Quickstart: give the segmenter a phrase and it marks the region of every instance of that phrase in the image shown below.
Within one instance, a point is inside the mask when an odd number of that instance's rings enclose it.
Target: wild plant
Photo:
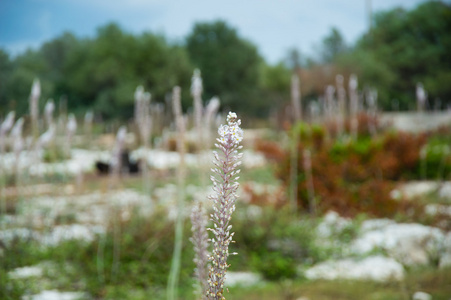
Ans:
[[[203,90],[203,86],[202,82],[201,73],[199,69],[195,69],[192,76],[191,85],[191,94],[193,98],[194,102],[194,121],[196,133],[198,135],[200,150],[202,150],[203,144],[203,134],[202,123],[203,111],[202,98],[201,98]]]
[[[220,106],[220,101],[218,97],[213,97],[207,104],[205,108],[204,129],[205,127],[205,143],[206,145],[210,145],[211,134],[211,130],[214,119],[215,118]]]
[[[41,93],[41,88],[39,79],[35,79],[33,82],[30,96],[29,105],[30,114],[31,118],[32,128],[33,137],[36,139],[39,133],[38,125],[39,113],[39,100]]]
[[[8,113],[5,119],[0,125],[0,153],[2,153],[5,151],[6,143],[6,135],[11,128],[12,128],[14,124],[15,113],[16,112],[12,111]]]
[[[238,182],[240,169],[237,168],[241,163],[242,154],[238,151],[243,148],[240,144],[243,138],[243,132],[240,127],[241,121],[234,112],[229,112],[227,119],[228,124],[220,126],[218,130],[219,136],[215,145],[220,151],[220,153],[213,151],[215,168],[211,169],[214,175],[210,176],[213,184],[213,194],[208,197],[213,201],[213,213],[210,215],[213,222],[213,228],[206,229],[212,232],[214,237],[210,240],[213,247],[212,253],[209,257],[210,264],[207,282],[208,287],[205,295],[209,299],[225,299],[224,295],[224,287],[226,272],[230,265],[227,264],[227,257],[237,253],[229,253],[229,246],[233,241],[233,237],[234,233],[230,231],[232,227],[230,224],[231,217],[236,208],[235,204],[237,197],[236,192],[239,186]]]
[[[316,214],[316,208],[315,197],[313,180],[312,169],[312,163],[311,154],[310,150],[304,148],[303,153],[303,164],[304,170],[306,177],[306,181],[308,198],[309,208],[309,212],[314,215]]]
[[[175,239],[173,255],[167,288],[167,299],[176,299],[176,292],[177,290],[180,272],[183,231],[183,212],[185,196],[184,192],[186,171],[185,170],[185,163],[184,159],[185,153],[185,120],[182,114],[181,101],[181,89],[177,85],[173,90],[173,103],[172,105],[175,118],[178,135],[177,142],[177,148],[180,158],[179,166],[177,169],[177,183],[178,187],[177,204],[177,217],[175,225]]]
[[[22,137],[22,133],[23,129],[24,120],[21,116],[15,123],[14,126],[11,131],[10,136],[12,140],[13,144],[13,150],[15,155],[14,172],[16,176],[16,185],[18,184],[19,174],[19,164],[20,154],[24,147],[24,142]]]
[[[112,167],[112,178],[117,178],[120,174],[124,166],[122,166],[121,155],[124,149],[126,136],[127,134],[127,129],[125,126],[121,126],[118,130],[116,137],[115,145],[113,149],[112,155],[112,159],[111,163]]]
[[[55,107],[54,103],[52,99],[49,99],[46,103],[45,107],[44,108],[44,114],[45,120],[48,126],[53,123],[53,114]]]
[[[297,184],[297,176],[298,172],[297,167],[298,155],[297,146],[300,141],[300,135],[293,129],[293,143],[291,149],[291,153],[290,176],[291,180],[290,193],[290,202],[294,213],[297,209],[297,197],[298,193]],[[301,108],[301,96],[299,84],[299,80],[298,75],[294,74],[291,80],[291,91],[292,105],[294,113],[294,120],[295,124],[301,121],[301,117],[302,113]]]
[[[337,122],[338,132],[339,136],[343,135],[344,129],[344,122],[346,110],[346,92],[344,88],[344,79],[343,75],[339,74],[337,74],[335,80],[336,78],[336,91],[337,95],[338,113],[337,118],[338,118]]]
[[[77,129],[77,122],[75,116],[72,114],[71,113],[68,117],[68,121],[66,127],[66,141],[65,148],[66,146],[65,152],[66,150],[66,157],[68,158],[70,157],[70,153],[72,141]]]
[[[92,111],[90,110],[86,112],[84,118],[84,132],[88,139],[89,140],[90,140],[92,132],[92,128],[94,117],[94,115]]]
[[[377,98],[378,94],[376,89],[368,89],[366,92],[366,101],[368,109],[369,123],[369,130],[372,136],[375,136],[377,132],[376,131],[376,126],[375,122],[377,113]]]
[[[135,92],[135,122],[139,132],[142,143],[146,150],[149,146],[149,139],[151,132],[152,126],[152,122],[151,118],[150,109],[151,94],[148,92],[144,92],[144,88],[142,86],[138,86]]]
[[[152,120],[150,104],[151,100],[151,94],[148,92],[144,92],[144,88],[142,86],[138,86],[135,92],[135,121],[143,148],[144,155],[140,162],[140,167],[142,171],[143,187],[146,193],[150,195],[150,185],[151,181],[149,176],[149,172],[147,162],[147,155],[148,151],[151,146],[150,138],[152,131],[153,120]]]
[[[416,85],[416,91],[417,107],[417,111],[420,112],[424,112],[427,102],[427,93],[424,88],[422,83],[418,82]]]
[[[350,111],[350,115],[351,119],[350,123],[351,130],[351,134],[354,139],[357,139],[358,131],[358,121],[359,103],[359,99],[357,91],[358,84],[358,80],[356,75],[352,73],[349,79],[349,89]]]

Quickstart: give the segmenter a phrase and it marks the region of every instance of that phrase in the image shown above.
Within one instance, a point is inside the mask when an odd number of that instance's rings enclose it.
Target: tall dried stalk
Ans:
[[[377,90],[373,89],[368,89],[366,93],[366,100],[369,118],[369,124],[368,122],[369,130],[372,136],[375,136],[377,132],[376,124],[377,108],[377,97],[378,95]]]
[[[205,133],[204,138],[205,136],[205,149],[208,149],[211,142],[211,130],[214,119],[216,116],[220,106],[220,101],[218,97],[213,97],[207,104],[205,110],[205,120],[204,118],[205,124],[204,122]]]
[[[351,134],[354,139],[357,139],[358,131],[358,123],[359,103],[359,99],[357,91],[358,83],[357,77],[355,74],[351,74],[350,78],[349,79],[349,91],[350,105],[350,109],[351,125],[350,123],[351,130]]]
[[[22,135],[24,120],[23,118],[19,118],[14,125],[14,126],[11,131],[10,135],[13,141],[13,149],[15,156],[14,172],[16,176],[16,186],[18,186],[19,176],[19,164],[20,154],[23,149],[24,145],[24,141],[23,140]]]
[[[181,256],[183,233],[183,226],[184,218],[183,213],[185,193],[185,178],[186,174],[184,157],[186,152],[185,147],[185,121],[182,114],[181,103],[181,89],[177,85],[173,90],[173,108],[178,136],[177,141],[177,148],[180,158],[179,166],[177,169],[177,184],[178,188],[177,199],[177,216],[175,226],[175,238],[173,255],[167,288],[167,299],[174,300],[177,296],[181,260]]]
[[[191,94],[193,98],[194,102],[194,120],[195,128],[197,136],[199,142],[198,145],[200,149],[199,154],[202,149],[204,145],[203,142],[203,131],[202,127],[203,109],[202,98],[201,98],[203,90],[203,86],[202,82],[201,73],[199,69],[195,69],[192,76],[191,85]]]
[[[53,114],[55,107],[54,103],[52,99],[49,99],[46,103],[45,107],[44,108],[44,115],[47,126],[51,126],[49,125],[53,123]]]
[[[416,91],[417,107],[417,111],[420,112],[424,112],[426,107],[427,101],[427,93],[424,88],[422,83],[418,82],[416,85]]]
[[[41,88],[39,79],[34,79],[32,87],[29,102],[29,107],[32,126],[32,134],[34,139],[38,138],[39,132],[38,126],[39,114],[39,100],[41,93]]]
[[[68,117],[68,121],[66,127],[66,142],[65,147],[66,157],[70,157],[71,153],[70,154],[73,138],[74,134],[75,135],[77,128],[77,122],[75,116],[72,114],[71,113]]]
[[[344,88],[344,78],[341,74],[337,74],[339,75],[336,75],[336,86],[338,110],[337,120],[338,134],[340,136],[342,136],[344,132],[344,123],[346,111],[346,91]]]
[[[150,195],[150,187],[151,181],[149,176],[149,172],[147,162],[147,158],[148,152],[151,148],[151,144],[150,139],[152,131],[152,122],[150,102],[151,102],[151,94],[148,92],[144,92],[143,86],[138,86],[135,93],[135,123],[139,132],[144,154],[140,161],[140,165],[143,175],[142,177],[143,181],[143,186],[145,191],[147,195]]]
[[[290,201],[292,208],[293,212],[297,212],[297,208],[298,186],[297,182],[298,174],[298,153],[297,148],[300,141],[300,134],[296,130],[292,130],[293,137],[292,138],[290,166]],[[294,124],[298,124],[301,120],[302,113],[301,106],[301,96],[299,83],[299,79],[297,75],[293,73],[291,80],[291,93],[292,105],[294,113]]]
[[[94,116],[93,112],[90,110],[86,112],[84,118],[84,132],[87,141],[90,141],[92,136],[92,131]]]
[[[310,150],[306,149],[303,152],[303,163],[304,171],[306,175],[307,187],[309,206],[309,212],[314,215],[316,214],[316,208],[315,197],[313,181],[312,168],[311,155]]]
[[[0,154],[2,154],[5,152],[6,142],[6,136],[9,131],[13,126],[14,124],[15,113],[16,112],[12,111],[7,114],[7,115],[4,121],[1,123],[0,128]]]

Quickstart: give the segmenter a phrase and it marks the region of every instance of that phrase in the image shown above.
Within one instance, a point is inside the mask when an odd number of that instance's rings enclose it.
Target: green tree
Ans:
[[[451,100],[451,87],[448,83],[451,78],[451,23],[451,5],[441,1],[427,1],[410,11],[405,10],[400,8],[376,14],[373,30],[362,37],[357,46],[357,50],[371,53],[378,63],[386,65],[384,66],[397,76],[386,88],[389,92],[389,97],[399,99],[404,107],[415,101],[415,84],[422,81],[429,94],[430,101],[439,98],[449,104]]]
[[[242,111],[251,114],[256,114],[254,105],[258,102],[258,89],[261,59],[255,46],[248,41],[240,37],[235,30],[222,21],[218,21],[211,23],[197,23],[186,39],[186,47],[190,57],[194,65],[201,70],[204,84],[204,100],[214,96],[219,96],[223,107],[232,107],[236,111]]]
[[[10,108],[8,103],[7,84],[11,75],[12,69],[12,63],[9,57],[8,53],[7,53],[1,49],[0,50],[0,116],[4,116]]]
[[[67,90],[71,93],[68,98],[72,98],[74,105],[83,107],[92,106],[105,117],[110,118],[119,117],[125,119],[130,118],[133,114],[134,99],[133,94],[138,85],[142,85],[152,93],[153,101],[163,101],[166,93],[170,91],[174,85],[189,86],[190,75],[192,70],[186,51],[178,46],[169,45],[163,37],[148,33],[136,36],[124,32],[115,23],[99,28],[96,39],[86,41],[68,58],[67,69]]]
[[[332,27],[328,36],[325,37],[322,42],[321,56],[323,62],[330,63],[334,61],[337,57],[339,55],[346,52],[347,48],[346,44],[342,35],[336,27]]]

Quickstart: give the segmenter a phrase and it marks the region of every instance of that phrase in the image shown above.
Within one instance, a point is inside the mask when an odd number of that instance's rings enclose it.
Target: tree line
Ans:
[[[80,38],[69,32],[45,43],[35,51],[31,49],[13,58],[4,50],[0,49],[0,116],[4,116],[9,110],[15,110],[19,115],[27,113],[31,84],[35,78],[39,78],[42,86],[41,109],[48,98],[67,99],[68,110],[79,114],[91,108],[105,119],[127,119],[133,116],[133,94],[137,86],[141,85],[152,93],[152,102],[166,102],[174,85],[182,86],[182,103],[185,109],[191,106],[190,87],[192,73],[195,68],[201,69],[204,87],[203,102],[214,96],[220,97],[223,110],[231,108],[237,112],[260,118],[266,117],[271,110],[280,108],[289,103],[291,74],[296,71],[301,79],[301,88],[305,105],[321,96],[326,85],[334,83],[336,74],[342,74],[347,79],[351,73],[359,77],[359,88],[377,88],[380,108],[387,110],[396,108],[407,109],[415,103],[415,84],[421,82],[428,94],[429,104],[444,108],[451,104],[451,5],[441,1],[426,1],[410,11],[400,8],[377,13],[373,19],[372,28],[351,45],[346,43],[338,29],[332,28],[329,34],[323,38],[317,57],[307,57],[295,49],[289,51],[284,59],[273,65],[267,63],[261,56],[253,43],[241,37],[236,30],[223,21],[197,23],[182,43],[169,42],[164,35],[147,32],[137,35],[126,32],[116,24],[112,23],[99,28],[94,38]]]

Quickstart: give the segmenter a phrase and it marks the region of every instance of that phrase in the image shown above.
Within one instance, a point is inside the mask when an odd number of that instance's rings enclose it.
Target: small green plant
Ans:
[[[70,155],[69,155],[62,149],[58,147],[51,147],[44,150],[42,158],[44,162],[49,163],[61,162],[70,158]]]
[[[254,257],[255,262],[253,264],[258,272],[262,274],[265,279],[272,281],[279,281],[283,279],[291,279],[296,277],[297,272],[296,268],[297,266],[293,258],[287,256],[281,252],[277,251],[268,253],[263,257]]]

